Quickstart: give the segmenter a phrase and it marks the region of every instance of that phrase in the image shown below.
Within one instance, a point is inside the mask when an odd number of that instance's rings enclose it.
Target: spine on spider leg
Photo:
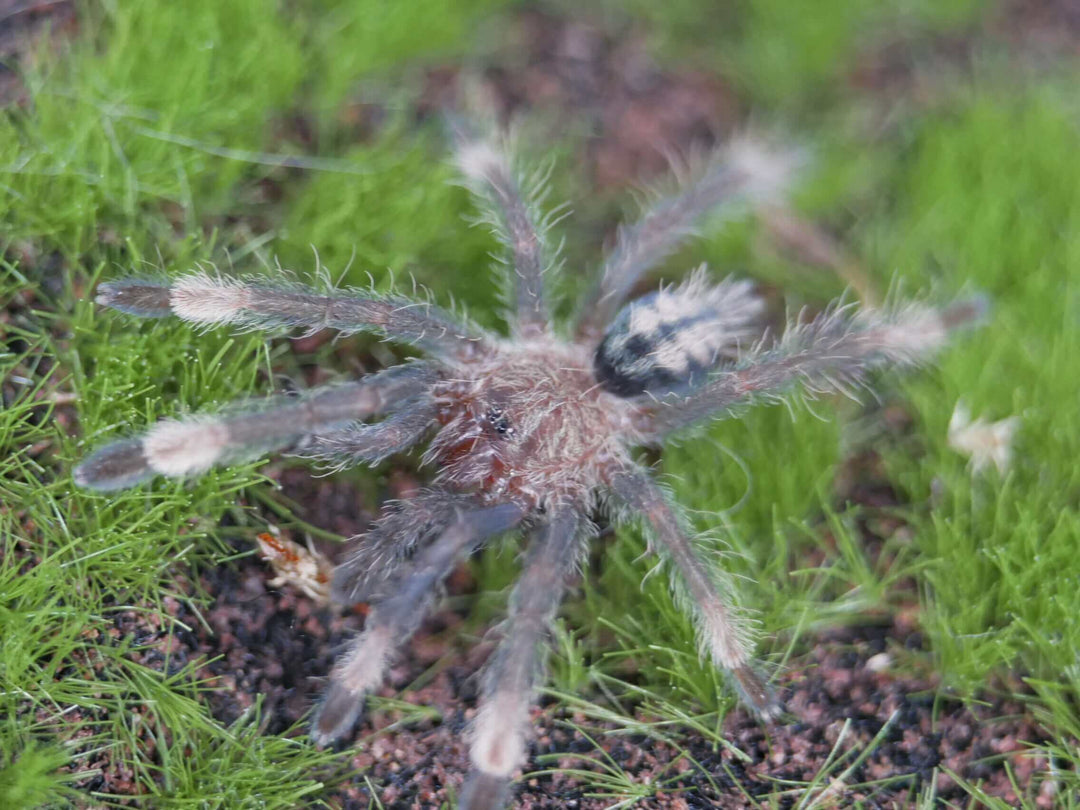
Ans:
[[[261,453],[287,447],[306,435],[337,429],[387,409],[397,396],[416,396],[431,379],[431,371],[420,364],[411,364],[386,371],[359,382],[330,386],[295,397],[274,397],[252,406],[247,405],[216,415],[196,415],[186,419],[161,421],[140,437],[116,441],[95,451],[72,471],[77,484],[90,489],[109,491],[134,486],[158,475],[177,477],[203,473],[215,465],[257,456]]]
[[[326,745],[342,737],[350,731],[360,715],[364,696],[380,685],[395,649],[411,637],[433,601],[435,588],[446,578],[458,558],[473,550],[486,540],[511,529],[521,521],[525,510],[514,504],[503,504],[459,513],[435,541],[421,551],[411,562],[411,567],[397,578],[388,597],[374,605],[364,630],[334,667],[326,695],[314,718],[310,734],[318,745]]]
[[[470,730],[470,756],[473,768],[463,791],[460,807],[476,810],[498,807],[514,772],[525,760],[529,712],[540,678],[546,651],[546,636],[562,598],[567,580],[577,565],[581,542],[583,516],[572,507],[557,507],[552,510],[549,522],[532,541],[523,572],[511,596],[509,618],[505,625],[505,635],[486,670],[482,704]]]

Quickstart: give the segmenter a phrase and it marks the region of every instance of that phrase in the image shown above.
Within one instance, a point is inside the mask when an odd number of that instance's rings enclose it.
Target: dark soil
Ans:
[[[0,108],[15,104],[24,104],[27,99],[21,73],[30,63],[42,37],[50,36],[54,45],[73,35],[77,25],[75,3],[70,0],[0,0]]]
[[[568,131],[581,133],[584,150],[578,157],[583,174],[597,190],[639,183],[667,172],[671,155],[715,144],[742,121],[739,101],[728,82],[713,73],[687,68],[662,69],[649,53],[645,33],[628,28],[616,31],[605,30],[584,20],[566,18],[531,7],[514,16],[499,52],[478,77],[488,98],[504,122],[526,112],[532,121],[545,121],[556,137]],[[432,112],[459,105],[461,67],[447,66],[430,73],[420,113]],[[470,69],[468,81],[478,80]]]
[[[580,758],[600,753],[568,724],[584,726],[634,785],[662,784],[664,789],[641,806],[681,808],[740,807],[790,785],[792,805],[803,795],[802,786],[814,780],[833,749],[862,751],[889,725],[868,759],[837,782],[853,755],[814,788],[831,791],[837,803],[877,807],[905,805],[935,780],[939,799],[962,801],[966,794],[941,769],[948,769],[1010,803],[1018,800],[1005,766],[1026,789],[1033,774],[1047,770],[1045,759],[1025,754],[1026,747],[1046,739],[1020,702],[986,693],[977,707],[937,697],[936,683],[923,676],[896,673],[906,648],[921,646],[919,633],[909,626],[890,624],[837,631],[821,637],[811,651],[791,662],[777,681],[791,717],[766,728],[739,709],[729,716],[723,729],[728,740],[751,759],[744,760],[706,740],[676,731],[689,758],[670,742],[626,733],[548,705],[534,709],[535,737],[531,755],[556,755],[542,767],[594,769]],[[209,630],[181,602],[169,602],[170,612],[195,630],[173,634],[146,622],[145,613],[119,615],[114,641],[131,640],[145,647],[138,657],[146,666],[176,670],[190,661],[218,659],[199,668],[200,676],[214,678],[215,690],[206,696],[217,718],[227,723],[236,719],[262,694],[268,733],[282,733],[301,720],[317,699],[337,648],[363,624],[360,611],[342,617],[287,588],[268,590],[269,567],[255,558],[209,571],[201,583],[217,599],[204,613]],[[388,808],[430,808],[457,792],[469,764],[463,733],[477,706],[476,677],[490,646],[461,647],[462,616],[445,610],[430,619],[404,651],[380,694],[438,710],[440,718],[398,728],[399,713],[383,710],[365,717],[358,730],[354,764],[357,776],[336,791],[342,807],[369,807],[366,775],[378,789],[377,798]],[[527,778],[517,792],[520,808],[607,807],[612,799],[586,796],[578,781],[562,774]],[[131,775],[105,760],[89,764],[104,769],[92,788],[122,794],[132,789]],[[421,688],[400,692],[435,665],[436,672]],[[469,577],[458,577],[451,589],[470,588]],[[1048,791],[1039,805],[1052,806]]]

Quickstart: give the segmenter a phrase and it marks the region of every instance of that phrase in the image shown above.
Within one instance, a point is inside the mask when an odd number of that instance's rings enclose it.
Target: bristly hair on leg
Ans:
[[[808,322],[792,321],[776,342],[763,339],[739,358],[733,369],[718,370],[702,385],[686,394],[672,394],[643,407],[640,428],[653,442],[661,442],[668,434],[706,419],[724,418],[751,404],[803,397],[812,398],[829,393],[841,393],[854,397],[857,390],[866,386],[868,373],[885,366],[913,366],[927,361],[946,344],[950,332],[979,321],[985,312],[985,304],[975,297],[941,309],[918,303],[897,304],[883,309],[856,310],[851,304],[833,306]]]
[[[770,146],[764,139],[747,136],[735,140],[714,154],[692,180],[684,181],[677,194],[661,197],[636,223],[618,228],[614,245],[605,260],[599,281],[579,312],[577,334],[583,340],[597,340],[639,279],[697,231],[703,219],[729,218],[744,212],[748,207],[781,199],[787,194],[804,159],[798,151]]]
[[[400,404],[382,421],[372,424],[355,422],[339,430],[315,434],[297,451],[296,455],[315,461],[326,471],[334,472],[365,464],[374,466],[393,455],[407,451],[421,441],[435,423],[438,409],[429,397],[409,399]]]
[[[251,275],[229,277],[204,267],[157,284],[140,279],[109,282],[100,286],[97,302],[142,317],[160,317],[170,313],[189,323],[208,328],[219,325],[229,325],[242,330],[282,330],[300,328],[308,334],[330,328],[345,334],[366,331],[382,334],[386,339],[414,344],[438,356],[469,358],[483,351],[492,337],[475,325],[463,321],[427,302],[369,291],[346,289],[319,290],[290,281]]]
[[[510,305],[508,318],[513,334],[523,338],[537,337],[551,330],[551,306],[546,293],[551,284],[551,275],[559,268],[559,245],[549,243],[549,230],[565,215],[566,206],[559,206],[545,213],[544,204],[548,194],[548,169],[526,174],[514,167],[509,133],[477,135],[459,121],[451,120],[457,146],[456,162],[467,186],[480,202],[482,215],[475,223],[488,225],[508,254],[501,262],[506,265],[504,274],[510,282],[503,296]]]
[[[480,795],[499,792],[498,783],[506,784],[525,760],[529,712],[542,672],[546,649],[545,638],[559,606],[567,581],[578,566],[590,527],[583,531],[584,516],[574,506],[555,506],[550,510],[547,522],[534,533],[521,574],[510,598],[510,615],[503,627],[503,637],[485,669],[483,699],[469,731],[472,771],[467,779],[461,806],[470,810],[485,810],[493,806]]]
[[[377,601],[389,595],[387,589],[418,550],[423,548],[448,526],[456,512],[466,509],[472,504],[472,497],[435,488],[424,490],[407,500],[391,501],[384,505],[382,515],[365,534],[351,539],[355,541],[353,550],[335,569],[332,584],[332,600],[343,605]]]
[[[436,540],[420,551],[396,580],[385,598],[375,603],[364,629],[333,669],[326,697],[313,722],[312,736],[318,745],[329,744],[350,731],[358,717],[363,697],[380,684],[391,657],[398,647],[412,636],[434,601],[435,590],[449,574],[456,562],[491,538],[515,527],[523,518],[523,510],[513,503],[457,511]]]
[[[78,485],[101,491],[110,491],[134,486],[156,476],[181,477],[202,474],[213,466],[255,458],[266,452],[288,449],[308,437],[341,429],[354,422],[388,411],[397,397],[414,397],[431,382],[431,369],[416,363],[392,368],[358,382],[324,386],[298,395],[275,396],[264,400],[235,403],[217,413],[202,413],[183,418],[160,421],[140,437],[116,441],[97,450],[75,468],[73,474]]]
[[[711,659],[715,665],[729,676],[749,707],[763,718],[772,719],[780,715],[782,708],[774,693],[757,671],[752,655],[753,634],[743,611],[735,602],[733,590],[717,566],[710,564],[693,545],[691,528],[685,516],[673,505],[674,501],[643,469],[623,468],[612,471],[609,480],[610,491],[625,510],[616,513],[619,519],[641,521],[649,538],[650,545],[669,566],[672,590],[681,609],[696,619],[698,638],[702,657]]]

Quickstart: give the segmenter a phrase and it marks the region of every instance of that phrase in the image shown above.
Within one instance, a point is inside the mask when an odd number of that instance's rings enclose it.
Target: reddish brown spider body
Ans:
[[[638,406],[603,389],[592,374],[590,352],[585,347],[545,337],[522,344],[501,344],[479,361],[448,369],[447,378],[432,387],[441,426],[424,458],[437,472],[437,482],[461,491],[475,491],[488,503],[512,501],[530,511],[560,502],[587,505],[592,494],[613,469],[629,461],[627,448],[637,443],[630,423]]]

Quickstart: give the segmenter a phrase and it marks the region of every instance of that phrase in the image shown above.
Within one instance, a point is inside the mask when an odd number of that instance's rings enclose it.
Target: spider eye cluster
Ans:
[[[502,407],[494,405],[488,408],[485,415],[485,420],[499,436],[508,438],[513,437],[516,431],[507,415]]]

